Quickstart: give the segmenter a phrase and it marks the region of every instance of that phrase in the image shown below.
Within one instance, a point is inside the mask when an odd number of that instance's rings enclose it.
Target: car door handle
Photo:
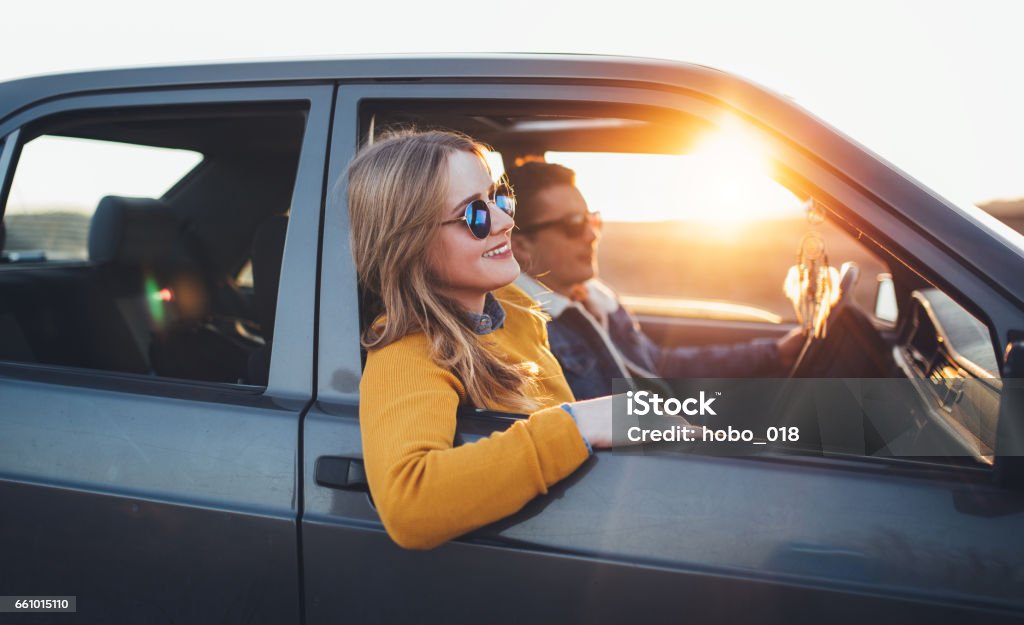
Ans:
[[[321,456],[315,462],[315,480],[318,485],[341,490],[358,491],[368,492],[369,488],[362,459],[336,456]]]

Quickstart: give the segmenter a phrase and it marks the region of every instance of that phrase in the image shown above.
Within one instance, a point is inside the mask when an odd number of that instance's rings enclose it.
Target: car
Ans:
[[[0,270],[0,596],[75,596],[77,611],[52,618],[61,622],[307,623],[434,622],[1019,622],[1024,616],[1024,403],[1017,380],[1024,370],[1024,238],[974,209],[954,206],[790,100],[742,78],[701,66],[659,60],[563,55],[350,58],[113,70],[34,77],[0,84],[0,202],[4,235]],[[800,207],[789,231],[760,227],[741,244],[733,236],[744,220],[675,232],[663,222],[607,224],[601,265],[652,338],[667,347],[779,337],[800,323],[782,295],[783,275],[805,237],[821,237],[836,261],[850,260],[823,339],[814,340],[783,382],[800,385],[859,379],[910,391],[892,411],[861,407],[792,422],[807,431],[806,445],[770,446],[755,454],[599,452],[578,471],[514,515],[427,552],[403,550],[386,535],[364,479],[358,415],[364,317],[349,241],[345,170],[359,146],[394,127],[461,130],[493,146],[494,170],[550,155],[619,157],[608,187],[632,191],[639,212],[644,185],[679,193],[706,174],[636,184],[655,162],[629,159],[698,153],[706,138],[726,131],[750,138],[727,162],[760,145],[769,182],[790,194]],[[459,418],[457,445],[505,428],[519,416],[468,409]],[[855,425],[854,450],[830,437],[835,425]]]

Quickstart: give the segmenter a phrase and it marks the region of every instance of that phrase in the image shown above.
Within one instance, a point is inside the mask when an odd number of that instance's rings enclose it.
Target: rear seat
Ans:
[[[89,263],[44,263],[7,267],[0,271],[0,359],[230,383],[248,381],[249,360],[260,341],[236,331],[232,318],[214,317],[211,308],[216,289],[195,258],[195,241],[167,203],[159,199],[106,196],[100,202],[90,224],[88,240]],[[271,319],[266,327],[272,328],[277,272],[270,270],[275,282],[269,306],[260,307]],[[280,266],[280,251],[276,254],[277,271]]]
[[[92,318],[100,333],[113,342],[122,358],[130,357],[142,363],[144,373],[152,369],[149,357],[154,323],[165,325],[173,309],[157,298],[157,293],[177,271],[181,261],[175,259],[179,226],[178,219],[164,201],[156,199],[108,196],[101,199],[90,225],[88,247],[90,260],[94,266],[96,298],[104,303],[104,315]],[[127,370],[120,365],[116,370]]]
[[[45,262],[6,267],[0,275],[0,353],[0,359],[135,373],[150,373],[142,264],[167,252],[175,234],[175,220],[169,209],[158,200],[104,197],[91,220],[88,246],[90,263]]]
[[[116,290],[115,300],[140,352],[146,355],[153,374],[168,377],[234,383],[246,380],[249,356],[256,346],[229,323],[215,323],[213,301],[217,294],[214,276],[209,276],[197,257],[204,257],[197,241],[163,200],[138,198],[106,197],[101,202],[90,232],[90,255],[110,290]]]

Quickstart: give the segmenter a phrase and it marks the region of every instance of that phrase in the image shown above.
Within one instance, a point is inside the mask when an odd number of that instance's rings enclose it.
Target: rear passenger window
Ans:
[[[38,120],[22,128],[9,192],[3,206],[0,249],[0,360],[255,386],[266,384],[284,239],[307,112],[305,104],[266,104],[139,108],[67,113]]]
[[[90,221],[103,196],[159,197],[201,161],[202,155],[194,151],[97,140],[45,135],[34,139],[23,146],[4,215],[7,236],[3,254],[7,262],[19,262],[52,260],[88,260],[87,243]]]

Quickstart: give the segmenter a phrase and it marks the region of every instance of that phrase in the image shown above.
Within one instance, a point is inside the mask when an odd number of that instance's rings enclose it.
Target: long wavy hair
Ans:
[[[465,135],[453,132],[402,130],[388,134],[361,149],[348,168],[348,202],[351,225],[351,241],[359,280],[364,291],[364,319],[370,320],[360,339],[366,350],[384,347],[410,334],[423,331],[428,340],[433,362],[455,373],[464,386],[470,401],[477,407],[504,406],[529,413],[539,406],[535,363],[507,363],[485,348],[480,337],[470,327],[464,310],[453,300],[441,294],[424,261],[438,235],[448,191],[448,157],[458,150],[477,155],[486,168],[486,147]]]

